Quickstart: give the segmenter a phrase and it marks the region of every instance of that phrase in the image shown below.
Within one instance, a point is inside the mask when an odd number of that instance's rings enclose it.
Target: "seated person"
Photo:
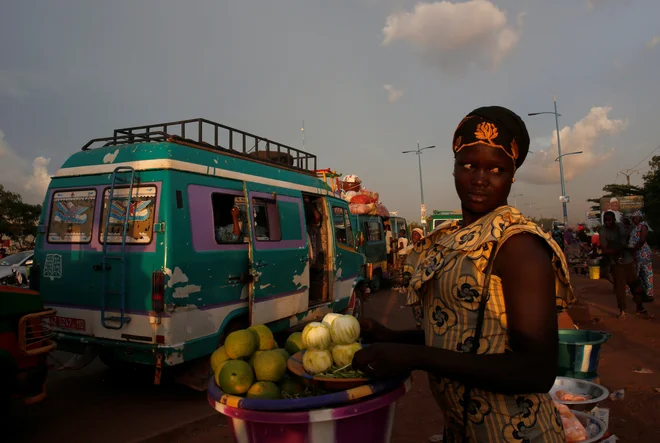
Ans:
[[[242,232],[243,224],[239,218],[241,210],[235,205],[231,210],[232,223],[225,226],[216,226],[215,231],[216,241],[220,243],[242,243],[244,237]]]

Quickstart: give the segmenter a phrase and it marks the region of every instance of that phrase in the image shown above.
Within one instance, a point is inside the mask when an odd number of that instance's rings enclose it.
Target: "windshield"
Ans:
[[[0,266],[7,266],[18,265],[28,257],[34,253],[31,251],[22,252],[10,255],[0,260]]]

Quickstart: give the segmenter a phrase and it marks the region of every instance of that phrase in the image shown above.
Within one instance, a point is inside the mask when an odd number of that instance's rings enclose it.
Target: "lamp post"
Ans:
[[[424,202],[423,183],[422,174],[421,157],[421,153],[425,150],[435,148],[435,145],[425,147],[420,149],[419,141],[417,143],[417,149],[415,150],[402,151],[403,154],[408,153],[415,153],[418,157],[419,173],[420,181],[421,203],[420,211],[421,217],[421,222],[424,233],[426,236],[426,210]]]
[[[566,196],[563,169],[562,155],[561,151],[560,138],[558,119],[560,115],[557,111],[557,107],[556,96],[553,97],[554,105],[554,112],[547,111],[541,112],[528,113],[529,116],[534,116],[544,114],[553,114],[555,117],[558,151],[558,155],[557,159],[559,162],[561,189],[562,194],[560,198],[563,208],[563,215],[564,225],[567,225],[567,205],[568,197]]]

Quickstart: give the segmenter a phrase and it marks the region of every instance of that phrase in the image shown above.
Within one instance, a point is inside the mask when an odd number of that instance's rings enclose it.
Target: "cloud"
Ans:
[[[647,48],[649,49],[653,48],[659,44],[660,44],[660,36],[654,36],[647,44]]]
[[[564,157],[563,162],[564,176],[565,180],[571,180],[584,170],[588,170],[609,159],[612,154],[612,150],[603,150],[598,142],[606,136],[617,135],[627,127],[627,120],[611,120],[608,115],[612,107],[592,107],[587,115],[571,127],[567,126],[560,129],[560,139],[563,154],[583,150],[582,154]],[[529,155],[518,176],[522,181],[535,184],[559,183],[559,163],[555,161],[557,157],[557,150],[556,131],[553,131],[550,146]],[[534,141],[542,141],[544,138],[538,138]]]
[[[399,90],[394,87],[394,86],[389,84],[385,84],[384,86],[383,84],[384,89],[388,92],[388,100],[390,103],[394,103],[400,99],[403,96],[404,92],[403,90]]]
[[[383,31],[383,46],[400,40],[406,42],[419,51],[425,61],[447,71],[462,72],[469,66],[474,64],[493,70],[518,44],[521,32],[520,27],[524,21],[524,13],[517,16],[518,28],[510,26],[505,12],[499,9],[490,0],[470,0],[462,3],[453,3],[449,1],[443,1],[432,3],[417,3],[411,12],[401,11],[388,16]]]
[[[50,176],[48,172],[48,167],[50,162],[50,158],[38,157],[31,162],[17,154],[4,140],[4,132],[0,129],[0,182],[9,190],[21,194],[23,200],[29,203],[42,203],[48,186],[50,181]]]

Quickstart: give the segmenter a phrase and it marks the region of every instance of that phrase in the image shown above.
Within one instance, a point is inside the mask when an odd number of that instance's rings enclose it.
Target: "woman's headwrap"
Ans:
[[[506,108],[498,106],[490,106],[476,109],[469,113],[461,122],[455,131],[453,139],[454,156],[464,148],[479,144],[483,144],[503,150],[512,160],[514,164],[514,171],[522,165],[529,150],[530,138],[524,122],[518,115]]]
[[[641,210],[637,210],[632,213],[631,217],[638,217],[643,218],[643,214]]]
[[[424,238],[424,233],[422,229],[420,228],[414,228],[412,232],[416,232],[422,237],[420,238]]]

